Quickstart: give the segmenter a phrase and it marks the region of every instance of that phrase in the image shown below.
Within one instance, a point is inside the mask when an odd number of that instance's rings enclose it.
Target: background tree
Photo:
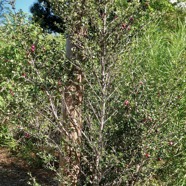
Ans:
[[[39,23],[42,28],[50,32],[54,32],[63,33],[64,31],[64,23],[63,18],[58,16],[54,14],[51,4],[52,3],[48,0],[38,0],[38,2],[34,3],[30,10],[33,15],[33,21]]]

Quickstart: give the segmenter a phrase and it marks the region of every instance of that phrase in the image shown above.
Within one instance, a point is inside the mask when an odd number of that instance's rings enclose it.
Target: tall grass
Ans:
[[[182,22],[178,20],[176,30],[170,30],[157,24],[151,24],[141,37],[137,38],[133,44],[133,47],[124,56],[123,77],[122,91],[123,89],[123,97],[131,100],[138,110],[139,117],[135,116],[138,124],[143,125],[142,129],[142,152],[145,153],[143,150],[146,149],[151,155],[151,159],[142,171],[143,182],[138,181],[139,185],[176,185],[174,186],[186,185],[186,146],[184,141],[186,140],[186,130],[185,126],[186,122],[186,54],[186,27]],[[149,116],[152,120],[152,124],[145,124],[139,121],[145,116]]]

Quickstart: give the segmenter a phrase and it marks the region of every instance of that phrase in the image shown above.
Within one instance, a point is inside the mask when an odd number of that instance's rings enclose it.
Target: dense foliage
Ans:
[[[117,1],[117,5],[113,6],[112,2],[99,2],[89,1],[83,7],[81,3],[73,2],[69,5],[55,1],[51,5],[55,14],[61,19],[65,17],[66,33],[71,33],[71,38],[73,45],[73,55],[71,59],[67,58],[65,54],[65,40],[63,35],[45,33],[41,27],[27,20],[22,12],[7,15],[7,23],[0,27],[0,108],[1,114],[0,141],[1,145],[7,145],[27,159],[33,162],[33,157],[42,160],[43,165],[56,171],[59,180],[65,185],[73,185],[68,176],[61,175],[54,163],[61,156],[66,156],[64,147],[68,147],[81,154],[80,172],[78,176],[78,185],[186,185],[185,164],[186,158],[185,145],[186,88],[185,84],[186,74],[185,67],[186,53],[186,28],[182,19],[177,20],[176,14],[166,1],[160,13],[157,9],[159,6],[158,1],[152,1],[150,5],[131,2]],[[72,133],[65,126],[69,121],[63,119],[64,105],[64,90],[73,80],[76,84],[76,76],[81,70],[83,74],[83,102],[81,106],[81,117],[83,125],[81,133],[81,143],[77,144],[69,140],[68,135]],[[168,11],[172,18],[171,23],[167,24],[167,19],[164,11]],[[165,15],[164,19],[157,19],[159,13]],[[76,98],[75,91],[69,92]]]

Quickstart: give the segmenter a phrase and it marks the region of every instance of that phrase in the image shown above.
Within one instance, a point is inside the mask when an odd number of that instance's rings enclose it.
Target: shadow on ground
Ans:
[[[42,186],[57,186],[57,182],[54,179],[54,174],[50,171],[49,171],[42,169],[32,169],[23,161],[15,157],[12,157],[8,150],[0,147],[0,186],[28,186],[28,181],[30,180],[30,176],[28,174],[29,171],[36,179],[38,183]]]

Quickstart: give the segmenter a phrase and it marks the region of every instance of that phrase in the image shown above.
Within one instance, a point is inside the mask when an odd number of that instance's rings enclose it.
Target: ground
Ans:
[[[0,186],[28,186],[28,181],[30,180],[30,176],[28,174],[29,171],[36,179],[38,183],[42,186],[57,186],[57,182],[54,179],[54,173],[51,172],[42,168],[32,168],[29,166],[22,160],[18,158],[13,156],[9,151],[8,149],[0,147]]]

